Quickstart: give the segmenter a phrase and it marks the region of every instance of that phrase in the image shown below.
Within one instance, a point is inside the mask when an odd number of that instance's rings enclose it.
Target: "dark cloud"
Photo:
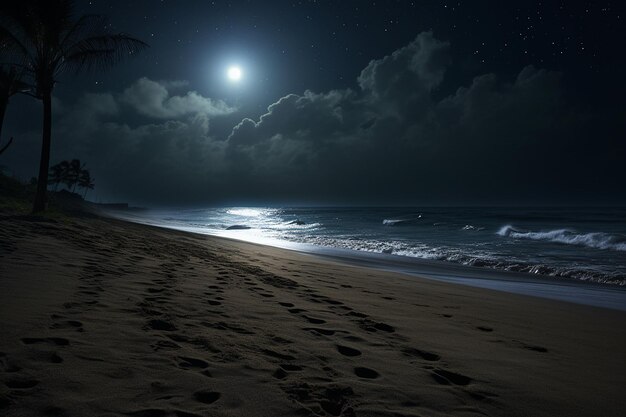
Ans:
[[[390,55],[378,60],[372,60],[362,72],[358,78],[359,85],[370,101],[374,102],[379,111],[392,109],[402,116],[408,108],[412,111],[418,111],[426,108],[430,102],[430,93],[440,85],[450,61],[449,50],[449,44],[435,39],[431,32],[423,32],[410,44],[397,50]]]
[[[521,195],[541,199],[550,193],[569,193],[576,181],[587,181],[586,177],[566,168],[576,161],[591,169],[585,160],[584,139],[579,128],[583,125],[574,108],[563,101],[559,74],[530,67],[523,68],[512,82],[501,81],[494,73],[477,76],[469,87],[461,87],[449,96],[437,91],[450,64],[448,45],[427,32],[421,34],[410,44],[379,60],[371,61],[359,77],[360,91],[343,90],[320,94],[306,92],[302,96],[290,95],[273,104],[257,122],[246,119],[233,129],[227,145],[231,158],[237,158],[247,167],[248,181],[281,184],[285,197],[294,194],[306,199],[307,193],[328,200],[357,199],[363,201],[478,201],[493,194],[498,199],[514,199]]]
[[[247,202],[276,203],[339,202],[387,204],[400,203],[458,203],[522,201],[579,201],[592,195],[611,201],[612,191],[624,178],[623,125],[616,116],[591,112],[563,97],[560,74],[527,66],[512,81],[491,74],[476,76],[470,84],[451,91],[441,91],[446,72],[452,64],[449,44],[424,31],[410,44],[383,58],[371,61],[358,77],[358,88],[286,95],[270,106],[258,120],[243,118],[226,138],[218,137],[210,130],[210,120],[236,111],[226,104],[191,91],[175,95],[170,92],[187,88],[183,82],[155,82],[143,77],[120,94],[85,94],[74,106],[59,102],[53,160],[78,157],[86,161],[96,176],[98,196],[142,203],[189,204]],[[24,150],[14,153],[13,167],[37,166],[26,161]],[[37,135],[32,132],[24,143],[33,147],[29,154],[37,156]],[[146,119],[136,122],[127,110],[133,109]]]

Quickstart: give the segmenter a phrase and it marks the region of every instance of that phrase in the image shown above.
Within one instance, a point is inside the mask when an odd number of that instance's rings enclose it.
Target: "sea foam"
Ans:
[[[400,225],[409,224],[417,221],[422,218],[421,214],[418,215],[405,218],[391,219],[384,219],[382,223],[383,225],[388,226],[396,226]]]
[[[600,232],[581,233],[574,230],[566,229],[560,229],[545,231],[528,231],[517,228],[511,225],[505,225],[498,230],[497,234],[504,237],[510,237],[516,239],[524,239],[548,241],[558,243],[583,246],[599,249],[622,251],[626,251],[626,237],[621,235],[611,234]]]

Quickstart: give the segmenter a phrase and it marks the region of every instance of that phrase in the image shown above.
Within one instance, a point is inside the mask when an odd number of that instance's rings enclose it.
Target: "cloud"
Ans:
[[[287,95],[272,103],[258,119],[244,118],[224,137],[216,137],[209,125],[213,118],[230,114],[235,110],[219,100],[203,97],[192,91],[179,95],[172,93],[189,87],[185,82],[157,81],[141,78],[121,93],[85,94],[75,104],[64,103],[55,119],[53,161],[79,157],[89,165],[97,182],[96,195],[111,200],[129,201],[142,204],[220,204],[258,202],[414,204],[521,201],[588,200],[590,195],[610,201],[625,178],[624,125],[619,115],[586,110],[570,94],[566,99],[561,74],[528,66],[509,78],[490,73],[478,74],[467,84],[451,89],[445,75],[452,64],[450,45],[425,32],[418,35],[411,43],[380,59],[372,60],[358,75],[356,88]],[[12,150],[13,167],[36,167],[40,133],[25,132]],[[137,121],[128,108],[150,118]],[[35,149],[26,152],[27,143]]]
[[[287,140],[305,141],[337,145],[345,143],[389,140],[390,133],[400,134],[407,129],[407,124],[420,122],[430,116],[434,108],[431,95],[443,79],[449,59],[449,44],[435,39],[431,32],[424,32],[408,45],[379,60],[372,60],[357,78],[361,91],[337,90],[318,94],[308,91],[301,96],[293,94],[284,97],[268,107],[268,112],[260,117],[258,123],[246,118],[234,128],[229,138],[232,146],[259,144],[270,138],[280,138]]]
[[[477,75],[469,86],[462,86],[448,95],[438,91],[451,62],[448,43],[437,40],[429,31],[418,35],[414,41],[383,58],[371,61],[358,77],[359,90],[341,90],[319,93],[290,94],[277,101],[257,121],[245,119],[234,127],[228,141],[228,156],[246,169],[240,169],[253,190],[261,190],[269,184],[281,184],[282,194],[305,198],[309,196],[326,200],[371,201],[466,200],[537,198],[567,194],[589,182],[585,174],[570,171],[569,164],[580,164],[590,169],[602,169],[585,160],[587,137],[582,133],[589,129],[589,119],[583,120],[578,109],[564,100],[560,74],[530,66],[523,68],[513,80],[507,81],[492,73]],[[594,149],[603,149],[602,143],[595,143]],[[569,162],[562,159],[567,153]],[[609,140],[603,136],[598,142]]]
[[[235,108],[228,106],[224,101],[204,97],[194,91],[190,91],[183,95],[170,95],[169,89],[185,87],[188,83],[179,81],[159,82],[142,77],[124,91],[121,97],[121,101],[128,104],[141,114],[150,117],[160,119],[170,119],[195,114],[203,114],[210,116],[226,115],[234,112]]]
[[[367,99],[373,101],[379,110],[394,111],[400,114],[407,108],[424,109],[430,102],[430,93],[437,88],[442,81],[450,60],[449,51],[449,43],[440,41],[434,38],[432,32],[423,32],[417,36],[415,40],[406,46],[381,59],[371,61],[358,77],[358,82]]]

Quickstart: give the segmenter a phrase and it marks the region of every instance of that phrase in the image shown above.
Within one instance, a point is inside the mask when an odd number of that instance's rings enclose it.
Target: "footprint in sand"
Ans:
[[[433,353],[414,348],[405,348],[401,350],[405,355],[410,356],[420,357],[425,360],[430,361],[436,361],[440,360],[440,355]]]
[[[375,379],[379,377],[380,376],[378,372],[372,369],[363,367],[356,367],[355,369],[354,367],[354,372],[358,377],[368,379]]]
[[[335,334],[335,330],[330,330],[319,328],[303,328],[303,330],[308,331],[314,332],[319,334],[327,336],[331,336]]]
[[[153,319],[148,322],[148,327],[149,327],[154,330],[173,331],[177,330],[177,328],[172,324],[164,320],[157,319]]]
[[[395,332],[395,328],[387,324],[379,322],[380,323],[375,323],[374,326],[377,330],[385,331],[390,333]]]
[[[327,322],[324,320],[311,317],[305,315],[301,316],[306,319],[309,322],[313,324],[324,324]]]
[[[336,347],[339,353],[345,356],[353,357],[361,355],[361,351],[357,350],[357,349],[346,346],[341,345],[337,345]]]
[[[329,298],[322,300],[326,303],[334,306],[343,305],[343,303],[339,301],[332,299]]]
[[[126,415],[136,417],[201,417],[201,415],[180,410],[170,409],[165,409],[152,408],[148,409],[145,409],[123,413]]]
[[[518,340],[513,340],[511,341],[512,343],[502,340],[496,340],[492,342],[499,343],[503,343],[508,345],[512,345],[518,347],[528,350],[541,353],[547,353],[548,349],[544,347],[536,345],[532,345]]]
[[[74,329],[79,332],[83,332],[84,331],[82,323],[80,321],[72,320],[66,320],[59,322],[55,323],[50,326],[50,329]]]
[[[548,352],[548,349],[544,347],[532,345],[523,344],[523,348],[529,350],[537,352],[544,353]]]
[[[5,384],[8,388],[15,389],[27,389],[32,388],[39,384],[39,381],[34,379],[16,378],[15,379],[11,379],[5,382]]]
[[[22,343],[29,345],[32,344],[50,344],[58,346],[66,346],[70,344],[69,340],[64,338],[54,337],[48,337],[44,338],[21,338]]]
[[[294,360],[297,359],[293,356],[286,354],[279,353],[269,349],[262,349],[261,352],[269,356],[283,360]]]
[[[63,362],[63,359],[55,352],[41,352],[38,359],[44,362],[55,363],[53,364],[58,364]]]
[[[395,332],[395,328],[387,324],[380,322],[374,322],[368,319],[359,320],[359,324],[361,328],[368,332],[377,332],[378,330],[383,331],[389,333]]]
[[[275,378],[278,379],[283,379],[287,377],[288,375],[288,373],[284,370],[280,368],[279,368],[271,375]]]
[[[182,360],[179,362],[178,366],[183,369],[194,369],[192,368],[202,369],[206,368],[209,366],[208,362],[204,361],[205,360],[189,357],[184,357],[182,356],[178,358]]]
[[[281,364],[280,367],[285,370],[288,371],[292,372],[297,371],[301,371],[303,368],[297,365],[289,364]]]
[[[289,308],[294,307],[294,304],[286,302],[279,302],[279,306],[280,304],[281,306]]]
[[[145,301],[158,304],[164,304],[169,302],[169,298],[167,297],[145,297]]]
[[[4,353],[0,353],[0,365],[2,365],[2,371],[6,372],[7,373],[12,373],[19,372],[22,368],[15,364],[9,361],[5,354]]]
[[[290,344],[294,342],[290,340],[283,338],[279,336],[275,336],[271,337],[271,339],[273,342],[280,344]]]
[[[300,371],[304,368],[297,365],[289,364],[281,364],[279,368],[272,374],[273,377],[279,379],[283,379],[287,377],[288,375],[287,371],[291,372]]]
[[[211,404],[215,402],[220,399],[221,395],[219,392],[210,391],[206,391],[202,390],[203,391],[198,391],[193,394],[195,400],[199,402],[201,402],[205,404]]]
[[[225,322],[216,322],[218,323],[210,322],[201,322],[202,325],[206,327],[226,331],[232,331],[241,334],[251,335],[255,334],[254,332],[241,327],[235,324],[229,324]]]
[[[432,372],[431,375],[436,382],[443,385],[448,385],[452,384],[465,386],[472,382],[472,378],[468,377],[464,375],[442,369],[438,369]]]
[[[154,351],[158,351],[164,349],[170,349],[177,350],[182,348],[181,346],[171,341],[165,340],[159,340],[151,345]]]

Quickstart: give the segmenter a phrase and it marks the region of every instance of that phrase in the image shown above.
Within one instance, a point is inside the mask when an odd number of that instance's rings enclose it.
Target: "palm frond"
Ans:
[[[106,69],[114,65],[120,61],[148,47],[146,43],[123,33],[118,34],[102,35],[87,37],[77,42],[65,53],[63,65],[74,71],[100,69]]]
[[[5,30],[27,50],[31,48],[35,48],[38,30],[41,25],[39,17],[37,1],[27,0],[19,1],[4,2],[0,8],[0,26]]]
[[[53,88],[57,76],[68,69],[76,71],[98,69],[107,69],[123,59],[147,47],[147,44],[124,33],[111,34],[105,16],[91,14],[82,16],[77,19],[73,17],[74,2],[70,0],[19,0],[7,2],[0,2],[0,46],[1,62],[8,62],[24,68],[39,90],[48,90]]]
[[[33,90],[34,87],[23,80],[24,75],[24,71],[18,69],[14,66],[8,66],[7,69],[4,65],[0,65],[0,90],[9,97],[19,93],[24,93]]]
[[[66,32],[60,43],[61,47],[65,50],[71,50],[76,43],[85,38],[97,35],[104,35],[108,21],[106,16],[95,14],[88,14],[82,16],[75,22],[71,26]]]
[[[22,64],[32,59],[32,55],[28,47],[23,43],[26,43],[12,32],[8,27],[0,26],[0,53],[4,56],[10,57],[10,60],[18,64]]]

